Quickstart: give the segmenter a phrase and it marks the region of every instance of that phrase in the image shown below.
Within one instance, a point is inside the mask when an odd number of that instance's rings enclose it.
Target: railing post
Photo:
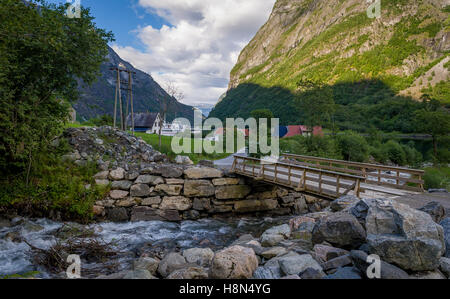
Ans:
[[[239,158],[235,157],[234,156],[234,160],[232,165],[231,172],[235,172],[237,160]]]
[[[360,195],[360,186],[361,182],[360,179],[357,179],[355,190],[356,197],[358,197],[359,199]]]
[[[340,195],[340,178],[341,178],[339,174],[337,177],[337,188],[336,193],[338,198]]]

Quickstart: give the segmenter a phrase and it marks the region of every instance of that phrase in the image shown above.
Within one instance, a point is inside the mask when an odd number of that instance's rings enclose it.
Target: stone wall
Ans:
[[[277,215],[300,214],[319,211],[328,206],[329,202],[252,180],[238,177],[214,168],[204,167],[191,167],[169,164],[155,165],[151,167],[147,167],[138,171],[126,171],[122,168],[100,172],[95,177],[97,184],[112,186],[108,197],[95,203],[94,212],[97,220],[124,221],[151,221],[155,220],[168,221],[194,220],[207,217],[252,214]]]

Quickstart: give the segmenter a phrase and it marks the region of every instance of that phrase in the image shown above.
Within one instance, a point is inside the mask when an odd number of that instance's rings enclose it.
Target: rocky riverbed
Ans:
[[[380,257],[380,278],[385,279],[447,279],[450,274],[450,218],[445,218],[445,210],[437,204],[430,204],[420,210],[387,199],[362,200],[352,197],[345,197],[335,201],[324,211],[301,216],[258,219],[244,219],[183,221],[178,223],[155,221],[148,222],[104,223],[86,226],[70,224],[78,228],[76,232],[91,231],[89,238],[96,238],[110,244],[118,254],[104,262],[89,262],[90,256],[82,257],[82,274],[84,278],[159,279],[251,279],[367,279],[368,256],[375,254]],[[0,232],[0,273],[4,275],[37,271],[36,277],[49,278],[65,278],[65,273],[52,273],[43,265],[35,264],[30,246],[48,250],[56,242],[66,240],[68,233],[74,233],[73,227],[68,230],[64,224],[42,219],[34,220],[16,218],[2,221]],[[83,232],[78,238],[88,238]]]

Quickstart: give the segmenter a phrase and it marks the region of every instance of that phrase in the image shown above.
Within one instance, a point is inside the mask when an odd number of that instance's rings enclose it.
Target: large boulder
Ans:
[[[444,239],[446,247],[445,257],[450,258],[450,218],[447,218],[442,221],[441,221],[440,225],[443,227],[444,233]]]
[[[253,249],[240,246],[232,246],[216,253],[213,259],[212,264],[210,271],[210,277],[214,279],[248,279],[252,277],[254,273],[258,266],[258,260]]]
[[[408,273],[397,267],[383,261],[380,261],[381,265],[380,271],[381,279],[409,279]],[[355,266],[359,269],[361,273],[367,276],[367,270],[370,265],[367,261],[368,260],[368,256],[365,252],[361,251],[352,251],[350,255]]]
[[[405,270],[420,271],[434,270],[438,268],[440,257],[445,253],[444,232],[442,227],[434,222],[430,215],[424,212],[410,208],[409,206],[399,203],[394,200],[387,200],[378,199],[374,200],[365,200],[368,210],[365,224],[367,232],[367,239],[370,253],[379,255],[383,261],[397,265]]]
[[[186,261],[184,257],[178,253],[173,252],[175,253],[170,253],[165,256],[161,261],[159,264],[158,268],[158,272],[162,277],[166,277],[170,275],[173,272],[186,266]]]
[[[207,248],[191,248],[191,249],[184,250],[183,255],[188,263],[195,264],[200,265],[198,266],[206,267],[210,265],[212,260],[214,256],[214,252],[211,249]]]
[[[170,274],[167,278],[168,279],[183,280],[204,279],[208,279],[208,273],[206,269],[199,267],[188,267],[182,269],[176,270]]]
[[[277,245],[278,244],[282,241],[289,238],[291,234],[291,231],[289,225],[285,224],[280,226],[270,228],[263,233],[261,237],[261,242],[262,246],[267,247],[272,247]]]
[[[341,280],[358,280],[362,279],[362,276],[359,270],[353,267],[342,267],[344,268],[340,268],[334,273],[329,275],[324,279]]]
[[[268,280],[279,279],[282,277],[281,268],[278,266],[265,266],[263,267],[258,267],[254,273],[253,278],[254,279],[264,279]]]
[[[186,180],[184,186],[184,195],[188,197],[209,197],[214,195],[215,193],[215,189],[213,185],[210,181],[206,180]]]
[[[445,208],[439,203],[437,202],[431,202],[429,203],[420,209],[422,211],[430,215],[435,222],[438,223],[439,223],[445,218],[446,214]]]
[[[141,258],[135,261],[134,264],[134,270],[138,270],[141,269],[149,271],[152,275],[156,275],[156,274],[160,261],[156,259],[149,257],[141,257]]]
[[[251,191],[250,187],[246,185],[231,185],[229,186],[220,186],[216,188],[216,190],[215,194],[216,198],[220,200],[237,199],[242,199],[249,195]]]
[[[156,279],[148,270],[140,269],[136,269],[138,270],[130,271],[123,277],[123,279],[130,280],[145,280]]]
[[[355,196],[348,195],[350,196],[345,196],[338,199],[332,202],[330,206],[331,208],[334,212],[338,212],[349,209],[350,208],[357,204],[360,200],[360,199]]]
[[[319,244],[326,241],[338,247],[358,248],[360,246],[365,242],[366,234],[364,229],[355,217],[347,213],[336,213],[324,218],[317,222],[312,235],[312,239],[315,244]]]
[[[320,244],[316,244],[318,245],[315,245],[313,250],[316,258],[322,262],[326,262],[333,259],[343,256],[347,255],[350,253],[347,251],[342,249],[329,246]]]
[[[208,179],[219,178],[223,177],[223,172],[219,170],[214,168],[202,167],[192,167],[194,168],[189,168],[184,171],[185,174],[188,179]]]
[[[318,271],[322,271],[322,268],[316,260],[314,260],[312,256],[308,254],[298,255],[300,254],[291,254],[293,255],[288,255],[281,257],[278,261],[282,271],[286,275],[298,275],[306,270],[310,268]]]

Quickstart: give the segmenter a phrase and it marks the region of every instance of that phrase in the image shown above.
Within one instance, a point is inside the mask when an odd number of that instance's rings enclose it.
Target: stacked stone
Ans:
[[[96,203],[93,211],[98,218],[105,218],[112,221],[152,221],[156,220],[165,221],[180,221],[187,218],[192,220],[219,214],[246,214],[263,212],[275,215],[300,214],[320,209],[322,201],[280,188],[261,184],[248,182],[244,179],[229,175],[225,175],[223,171],[209,167],[187,167],[170,164],[155,165],[144,168],[139,171],[127,171],[122,168],[103,171],[95,175],[97,185],[108,185],[112,188],[108,197]]]

